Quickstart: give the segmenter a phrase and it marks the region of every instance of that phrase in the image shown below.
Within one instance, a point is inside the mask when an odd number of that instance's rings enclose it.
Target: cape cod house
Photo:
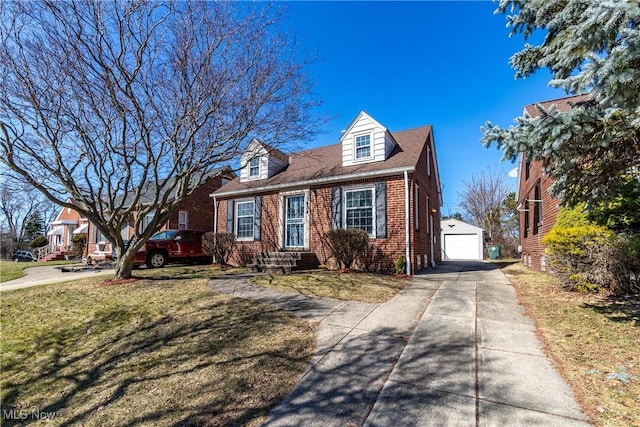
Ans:
[[[332,228],[358,228],[366,231],[383,261],[391,265],[404,256],[408,275],[441,261],[440,228],[440,210],[442,200],[432,127],[428,126],[393,133],[364,112],[360,112],[344,132],[337,144],[296,152],[289,156],[254,139],[241,159],[241,169],[238,177],[212,194],[215,211],[215,232],[235,233],[238,250],[236,254],[246,253],[289,252],[310,254],[315,264],[331,264],[331,255],[323,240],[323,235]]]
[[[520,238],[522,251],[521,255],[523,264],[537,271],[546,271],[548,267],[545,255],[545,248],[541,241],[544,236],[550,231],[554,224],[562,201],[551,196],[549,189],[554,181],[544,173],[542,162],[530,160],[524,152],[520,157],[518,172],[518,189],[517,193],[518,207],[520,214]],[[562,112],[568,111],[577,103],[589,100],[590,95],[578,95],[541,102],[529,105],[524,108],[524,115],[533,118],[541,117],[543,113],[538,106],[542,106],[546,110],[552,107]]]

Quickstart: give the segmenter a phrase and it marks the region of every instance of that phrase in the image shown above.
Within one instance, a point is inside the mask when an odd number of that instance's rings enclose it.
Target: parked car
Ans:
[[[204,252],[202,245],[202,238],[205,233],[204,231],[190,230],[164,230],[155,234],[148,240],[143,248],[138,251],[134,260],[134,266],[146,265],[149,268],[163,268],[167,263],[184,262],[211,262],[212,257]]]
[[[12,259],[16,262],[33,262],[37,261],[37,259],[32,252],[28,251],[24,251],[20,250],[22,251],[17,251],[12,255]]]

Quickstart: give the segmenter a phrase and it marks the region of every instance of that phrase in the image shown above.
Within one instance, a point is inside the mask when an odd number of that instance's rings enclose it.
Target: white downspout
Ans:
[[[410,206],[409,197],[410,195],[408,177],[408,173],[405,169],[404,173],[405,189],[405,230],[406,244],[405,255],[407,274],[412,276],[411,254],[410,250],[411,246],[410,233]]]
[[[214,245],[216,244],[217,226],[218,225],[217,218],[217,212],[218,208],[216,196],[214,195],[212,196],[213,200],[213,208],[214,218],[213,225],[214,241]],[[213,262],[215,263],[216,262],[215,257],[214,256]]]

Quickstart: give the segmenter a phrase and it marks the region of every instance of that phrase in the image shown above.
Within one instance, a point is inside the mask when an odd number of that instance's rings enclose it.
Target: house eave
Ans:
[[[211,193],[210,196],[215,198],[268,192],[281,190],[294,187],[305,187],[313,185],[329,184],[360,179],[375,178],[402,174],[405,172],[411,173],[415,171],[415,166],[406,166],[390,169],[356,173],[351,174],[318,178],[301,181],[282,183],[236,190],[236,191],[219,192]]]

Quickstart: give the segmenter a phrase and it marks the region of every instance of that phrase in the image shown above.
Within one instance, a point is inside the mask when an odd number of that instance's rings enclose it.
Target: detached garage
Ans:
[[[455,219],[444,219],[441,223],[442,230],[441,231],[442,253],[443,260],[483,260],[483,229]]]

